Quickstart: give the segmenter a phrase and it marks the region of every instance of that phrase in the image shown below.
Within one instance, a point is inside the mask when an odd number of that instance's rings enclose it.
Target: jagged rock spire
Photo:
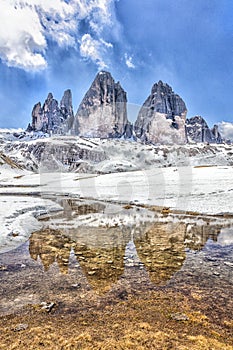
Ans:
[[[70,90],[66,90],[59,105],[57,100],[53,98],[53,94],[50,92],[47,97],[47,98],[42,106],[40,101],[33,107],[32,114],[32,124],[28,130],[30,129],[34,131],[42,131],[46,133],[64,133],[71,123],[71,126],[73,122],[72,117],[73,119],[72,95]]]
[[[222,143],[222,138],[218,130],[218,126],[216,125],[211,129],[209,128],[207,123],[206,123],[205,119],[200,116],[195,116],[186,120],[186,126],[188,141],[192,143],[206,142],[207,143]]]
[[[170,86],[160,80],[159,82],[154,84],[152,88],[151,93],[144,103],[140,110],[134,126],[136,137],[146,142],[150,142],[155,144],[159,143],[163,144],[186,143],[185,123],[187,111],[186,105],[179,95],[175,94]]]
[[[73,133],[81,136],[90,137],[113,138],[118,138],[124,135],[131,136],[132,128],[127,118],[127,98],[126,93],[119,82],[116,83],[110,73],[105,71],[101,71],[97,75],[90,88],[85,95],[78,109],[75,119],[73,129]]]

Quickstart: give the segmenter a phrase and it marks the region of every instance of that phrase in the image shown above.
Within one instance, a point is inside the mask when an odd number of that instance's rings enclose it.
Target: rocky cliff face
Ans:
[[[28,126],[28,130],[38,131],[42,131],[46,133],[61,134],[65,132],[70,128],[73,123],[73,116],[74,118],[72,103],[72,95],[70,90],[66,90],[63,96],[59,107],[58,100],[54,99],[52,93],[49,93],[47,98],[42,106],[39,101],[33,108],[32,113],[32,124]]]
[[[233,146],[222,144],[210,144],[200,143],[180,145],[146,145],[141,143],[115,139],[102,140],[100,139],[89,139],[70,136],[63,136],[59,135],[57,136],[34,140],[17,140],[13,141],[3,140],[0,144],[0,165],[7,163],[1,154],[7,155],[10,160],[7,164],[12,165],[12,161],[19,167],[32,171],[44,173],[56,171],[61,172],[72,171],[70,172],[101,174],[151,169],[165,167],[175,167],[207,165],[233,166]]]
[[[186,137],[185,124],[187,109],[185,103],[178,95],[174,93],[172,89],[169,85],[160,81],[152,87],[151,93],[140,110],[134,127],[136,137],[145,142],[156,144],[183,144],[187,141]]]
[[[32,112],[32,125],[29,124],[28,129],[30,129],[30,126],[32,130],[41,130],[42,126],[42,122],[43,116],[42,118],[43,112],[41,106],[41,102],[38,102],[38,103],[34,105]]]
[[[153,85],[151,93],[144,103],[140,110],[133,129],[133,125],[127,120],[127,98],[126,93],[118,81],[117,84],[109,72],[102,71],[98,73],[90,88],[84,97],[74,118],[71,89],[65,91],[60,103],[60,105],[50,92],[43,105],[39,102],[33,107],[32,114],[32,123],[28,125],[27,131],[40,131],[51,134],[69,134],[93,138],[131,138],[133,134],[135,139],[148,143],[155,144],[166,144],[168,145],[203,142],[210,143],[222,143],[223,141],[216,124],[211,130],[205,121],[200,115],[186,120],[187,109],[185,104],[181,97],[174,93],[171,87],[167,84],[162,82],[161,80]]]
[[[66,132],[71,129],[74,122],[74,116],[72,102],[72,94],[70,89],[69,89],[65,91],[60,103],[60,109],[62,117],[61,118],[63,119],[61,119],[63,126],[62,128],[64,132]]]
[[[214,142],[217,143],[223,143],[223,139],[218,129],[218,126],[216,125],[215,124],[211,130],[211,132],[214,138]]]
[[[218,130],[218,126],[216,124],[211,130],[208,126],[205,120],[200,116],[196,116],[186,120],[186,126],[188,141],[192,143],[204,142],[209,143],[222,143],[222,138]]]
[[[116,84],[110,73],[102,71],[96,77],[90,88],[84,97],[77,111],[72,129],[72,133],[76,135],[87,137],[114,138],[119,138],[123,136],[128,138],[131,137],[132,131],[132,127],[127,118],[127,106],[126,108],[127,100],[126,93],[118,81]]]

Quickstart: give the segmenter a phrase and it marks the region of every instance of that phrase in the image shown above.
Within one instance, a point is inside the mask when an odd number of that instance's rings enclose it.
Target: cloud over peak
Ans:
[[[224,139],[228,140],[228,139],[232,141],[233,139],[233,123],[223,121],[218,123],[219,130],[221,134],[221,135]]]
[[[79,51],[81,56],[91,60],[97,64],[100,68],[106,67],[103,57],[107,50],[113,46],[104,39],[104,33],[114,26],[115,18],[113,7],[114,0],[23,0],[1,0],[0,7],[0,58],[6,65],[23,69],[27,71],[37,71],[47,67],[46,52],[49,48],[49,41],[54,41],[60,48],[72,47]],[[86,27],[86,34],[80,33],[80,23],[85,19]]]
[[[99,69],[103,69],[108,68],[108,66],[105,62],[103,56],[103,51],[106,51],[107,48],[111,48],[113,44],[105,42],[102,38],[102,40],[94,40],[90,34],[84,34],[81,40],[80,51],[81,56],[87,59],[90,59],[98,65]]]
[[[129,56],[126,52],[125,57],[125,62],[127,67],[133,69],[137,68],[136,67],[134,63],[132,62],[133,58],[132,56]]]

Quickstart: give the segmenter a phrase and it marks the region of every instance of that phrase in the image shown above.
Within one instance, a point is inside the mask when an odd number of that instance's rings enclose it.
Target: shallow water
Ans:
[[[0,349],[51,349],[57,350],[80,349],[88,350],[105,349],[158,349],[197,350],[202,349],[233,350],[233,298],[233,223],[231,217],[207,217],[193,213],[172,213],[166,208],[147,208],[139,206],[70,198],[50,197],[53,201],[62,206],[63,210],[47,214],[40,215],[41,230],[33,233],[27,241],[16,249],[0,254]]]
[[[45,228],[33,233],[28,241],[16,249],[0,255],[0,316],[11,314],[30,304],[40,308],[42,303],[54,304],[52,312],[60,314],[73,313],[90,308],[97,308],[103,300],[107,299],[114,304],[117,299],[124,300],[128,295],[153,290],[172,290],[189,294],[206,305],[206,312],[212,312],[219,318],[228,314],[231,318],[233,287],[233,225],[231,221],[219,218],[179,214],[170,214],[138,207],[116,205],[111,203],[76,201],[64,198],[59,200],[64,209],[62,213],[41,217]]]

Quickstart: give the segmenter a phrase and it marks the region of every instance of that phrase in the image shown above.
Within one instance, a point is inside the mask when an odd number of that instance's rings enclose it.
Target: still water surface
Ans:
[[[207,312],[214,307],[216,317],[232,313],[233,279],[233,224],[230,219],[199,216],[195,215],[175,214],[157,210],[153,211],[143,208],[127,206],[123,207],[99,202],[80,202],[69,199],[60,199],[64,211],[55,215],[41,217],[45,227],[40,231],[34,232],[26,243],[14,250],[0,255],[0,316],[13,313],[28,305],[54,304],[54,313],[68,313],[98,306],[101,301],[106,298],[114,303],[116,299],[124,300],[130,294],[155,290],[172,290],[190,294],[194,298],[200,298],[206,305]]]

